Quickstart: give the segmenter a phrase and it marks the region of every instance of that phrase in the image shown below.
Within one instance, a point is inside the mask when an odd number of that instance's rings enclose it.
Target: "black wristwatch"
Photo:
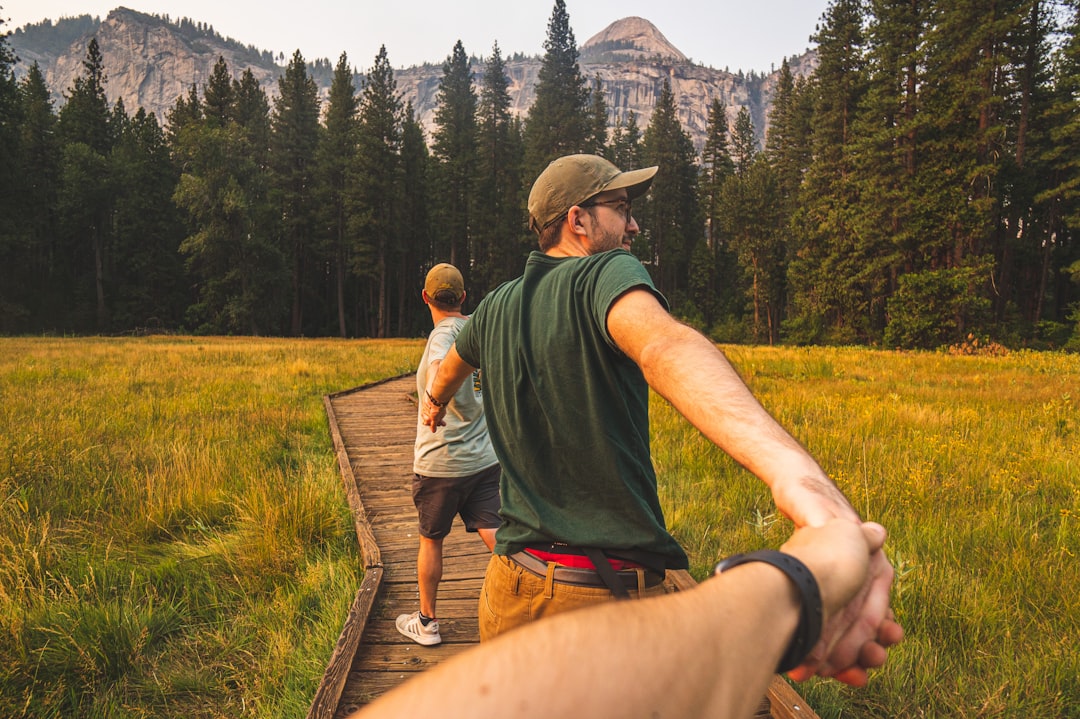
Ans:
[[[428,400],[431,404],[437,408],[441,408],[445,406],[448,402],[441,402],[435,399],[429,391],[425,389],[426,396]]]
[[[796,586],[801,594],[800,620],[795,633],[777,668],[777,673],[784,673],[800,665],[816,644],[820,638],[823,619],[823,607],[819,588],[815,578],[806,565],[792,555],[774,550],[760,550],[749,553],[734,555],[720,561],[714,568],[714,574],[719,574],[740,565],[757,561],[768,563],[782,570]]]

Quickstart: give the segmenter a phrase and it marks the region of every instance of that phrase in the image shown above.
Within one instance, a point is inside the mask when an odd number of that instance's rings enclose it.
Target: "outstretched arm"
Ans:
[[[712,342],[695,330],[673,319],[650,292],[640,289],[627,292],[615,302],[608,314],[608,330],[618,347],[640,366],[647,382],[706,436],[769,486],[778,508],[799,527],[820,525],[831,518],[838,517],[858,521],[857,513],[815,460],[764,408],[747,387],[727,359]]]
[[[766,690],[776,666],[799,622],[800,595],[786,575],[771,565],[751,562],[728,571],[688,591],[635,602],[610,603],[563,614],[519,628],[445,663],[381,698],[358,715],[367,718],[450,716],[503,719],[508,713],[518,717],[609,716],[750,717]],[[800,559],[813,572],[821,592],[826,617],[845,605],[864,582],[871,553],[879,549],[885,533],[880,527],[835,520],[823,527],[798,530],[782,550]],[[586,657],[587,661],[565,661],[568,654]]]
[[[819,526],[836,517],[859,523],[858,514],[813,457],[759,403],[720,350],[700,333],[673,319],[649,291],[637,288],[621,296],[608,311],[607,327],[617,346],[640,366],[649,385],[669,402],[707,437],[768,485],[778,509],[800,527]],[[865,683],[865,669],[885,662],[884,648],[900,640],[902,634],[889,609],[889,594],[894,572],[883,551],[875,552],[864,588],[844,611],[836,614],[806,666],[792,672],[792,677],[805,678],[816,672],[855,684]]]
[[[457,352],[456,346],[452,346],[444,359],[438,363],[438,368],[433,377],[429,374],[428,386],[426,395],[420,398],[423,422],[430,427],[433,432],[440,426],[445,425],[444,418],[447,404],[461,386],[465,379],[476,369],[464,361]],[[431,401],[432,397],[440,403],[437,407]]]

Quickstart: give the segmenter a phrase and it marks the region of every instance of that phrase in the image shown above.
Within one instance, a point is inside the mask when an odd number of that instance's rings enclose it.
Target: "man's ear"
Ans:
[[[431,303],[431,299],[426,291],[427,290],[422,289],[421,293],[422,299],[425,304],[429,304]]]
[[[571,207],[567,214],[567,221],[571,230],[576,234],[583,236],[587,236],[588,230],[583,222],[583,217],[588,215],[585,209],[575,205]]]

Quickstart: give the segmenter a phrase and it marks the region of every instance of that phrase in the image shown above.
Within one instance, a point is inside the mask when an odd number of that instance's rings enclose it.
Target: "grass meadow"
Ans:
[[[0,339],[0,717],[302,717],[306,713],[360,581],[355,534],[333,454],[322,403],[322,395],[413,370],[423,345],[416,341],[365,342],[332,340],[165,338],[133,339]]]
[[[419,340],[362,341],[156,337],[133,339],[0,338],[0,717],[278,717],[305,714],[360,580],[354,534],[326,426],[321,395],[412,370],[423,348]],[[891,532],[888,550],[898,572],[893,605],[909,636],[863,690],[815,680],[797,687],[821,717],[1080,717],[1080,356],[1015,352],[1004,357],[885,352],[867,349],[725,347],[725,351],[766,406],[815,454],[865,516],[883,523]],[[688,551],[699,580],[722,555],[781,544],[791,526],[776,514],[765,487],[707,442],[659,398],[653,398],[653,450],[669,525]]]

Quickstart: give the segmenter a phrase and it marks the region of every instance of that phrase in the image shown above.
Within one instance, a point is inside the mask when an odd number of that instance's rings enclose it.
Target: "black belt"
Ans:
[[[597,571],[593,569],[569,567],[557,565],[553,573],[553,581],[569,585],[607,588],[608,586]],[[524,551],[520,551],[508,557],[522,568],[539,577],[546,577],[548,569],[546,562]],[[635,591],[639,588],[637,570],[612,570],[618,582],[629,591]],[[653,587],[663,583],[664,576],[645,568],[644,573],[644,587]]]

